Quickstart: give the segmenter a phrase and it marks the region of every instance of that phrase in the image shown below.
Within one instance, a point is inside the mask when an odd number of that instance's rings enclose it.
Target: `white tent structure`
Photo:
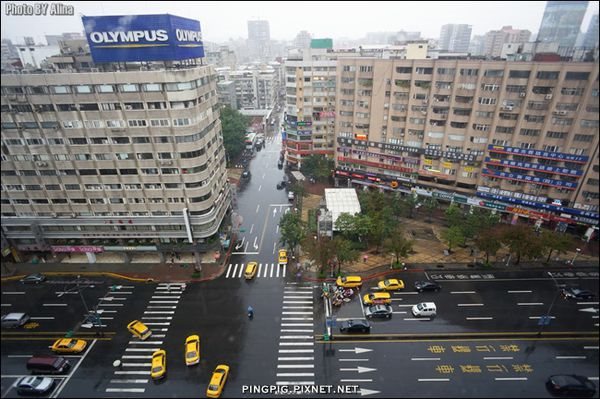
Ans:
[[[361,212],[361,209],[357,194],[354,188],[333,188],[331,189],[325,189],[325,199],[327,212],[328,216],[331,215],[332,231],[337,231],[334,224],[341,213],[347,213],[354,215]]]

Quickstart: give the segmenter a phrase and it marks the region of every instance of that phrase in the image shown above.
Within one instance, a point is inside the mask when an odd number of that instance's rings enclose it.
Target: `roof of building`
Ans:
[[[336,188],[332,189],[325,189],[326,209],[332,213],[333,230],[336,231],[335,224],[338,218],[341,213],[348,213],[352,215],[362,212],[356,191],[354,188]]]

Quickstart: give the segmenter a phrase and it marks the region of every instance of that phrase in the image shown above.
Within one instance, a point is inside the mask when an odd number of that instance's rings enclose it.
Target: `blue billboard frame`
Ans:
[[[204,57],[204,48],[199,21],[167,14],[152,15],[88,16],[83,16],[82,20],[94,63],[102,63],[136,61],[169,61],[199,58]]]

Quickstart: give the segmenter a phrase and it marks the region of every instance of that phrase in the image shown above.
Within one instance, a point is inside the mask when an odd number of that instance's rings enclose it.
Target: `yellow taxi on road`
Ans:
[[[83,340],[68,338],[59,339],[52,344],[51,350],[58,353],[79,353],[83,351],[87,345],[87,341]]]
[[[199,363],[200,357],[200,339],[198,335],[191,335],[187,337],[185,344],[185,357],[186,365],[189,366],[194,365]]]
[[[145,340],[152,335],[152,331],[144,324],[137,320],[133,320],[135,321],[130,322],[127,326],[128,331],[138,338],[142,340],[143,341]]]
[[[362,278],[359,276],[353,276],[341,277],[341,276],[336,280],[336,284],[341,287],[347,288],[351,288],[360,287],[362,284]]]
[[[287,254],[287,250],[283,249],[280,249],[279,251],[278,262],[280,266],[282,265],[286,265],[288,262]]]
[[[245,279],[249,280],[255,277],[255,276],[257,272],[257,266],[258,268],[257,262],[249,262],[246,267],[244,274]]]
[[[387,291],[392,291],[404,289],[404,284],[403,280],[393,279],[388,279],[381,281],[378,283],[378,287],[380,290]]]
[[[365,305],[382,304],[391,304],[391,297],[390,293],[386,292],[376,292],[378,293],[373,293],[367,294],[363,296],[363,304]]]
[[[213,373],[209,384],[207,388],[207,397],[214,398],[219,398],[222,392],[229,373],[229,366],[225,365],[218,365],[215,369]]]
[[[151,367],[151,375],[152,379],[159,379],[164,377],[166,373],[166,351],[161,349],[154,352],[152,356]]]

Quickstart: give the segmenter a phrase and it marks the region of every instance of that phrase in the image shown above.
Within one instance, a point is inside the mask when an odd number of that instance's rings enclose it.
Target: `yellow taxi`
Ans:
[[[209,384],[207,388],[207,397],[214,398],[219,398],[222,392],[229,373],[229,366],[225,365],[218,365],[215,369],[213,373]]]
[[[58,353],[79,353],[83,351],[87,345],[87,341],[83,340],[68,338],[59,339],[52,344],[51,350]]]
[[[137,320],[133,320],[135,321],[130,322],[127,326],[128,331],[138,338],[142,340],[143,341],[145,340],[152,335],[152,331],[144,324]]]
[[[378,282],[378,287],[380,290],[387,291],[393,291],[397,290],[404,289],[404,284],[403,280],[391,279],[387,279],[382,281]]]
[[[390,293],[386,292],[376,292],[378,293],[373,293],[367,294],[363,296],[363,304],[365,305],[382,304],[391,304],[391,297]]]
[[[200,357],[200,339],[198,335],[192,335],[187,337],[185,344],[185,357],[186,365],[189,366],[194,365],[199,363]]]
[[[362,284],[362,278],[359,276],[353,276],[341,277],[341,276],[336,280],[336,284],[341,287],[347,288],[351,288],[360,287]]]
[[[255,277],[255,276],[257,272],[257,262],[249,262],[246,267],[244,274],[245,279],[249,280]]]
[[[283,249],[280,249],[278,259],[279,265],[286,265],[288,262],[287,254],[287,250]]]
[[[166,351],[161,349],[154,352],[152,356],[151,367],[151,375],[152,379],[159,379],[164,377],[166,373]]]

